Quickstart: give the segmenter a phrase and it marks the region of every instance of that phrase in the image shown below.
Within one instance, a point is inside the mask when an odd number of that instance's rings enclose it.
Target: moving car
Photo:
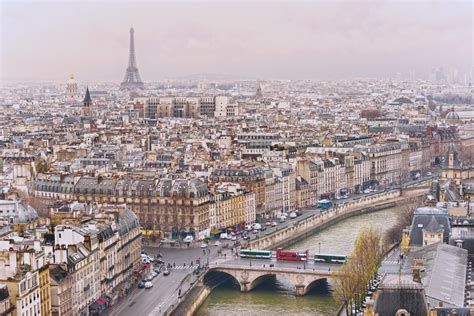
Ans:
[[[153,287],[153,284],[150,282],[146,282],[144,285],[145,289],[149,289]]]
[[[139,281],[137,285],[138,288],[144,288],[145,284],[143,281]]]
[[[167,269],[165,269],[163,273],[164,276],[168,276],[170,273],[171,272]]]

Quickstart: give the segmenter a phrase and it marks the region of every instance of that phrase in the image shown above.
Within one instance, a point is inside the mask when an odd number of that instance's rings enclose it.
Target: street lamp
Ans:
[[[319,241],[318,244],[318,253],[320,254],[321,253],[320,248],[321,243]]]

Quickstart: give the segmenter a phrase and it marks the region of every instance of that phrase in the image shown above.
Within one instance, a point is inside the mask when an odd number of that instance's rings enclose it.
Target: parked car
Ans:
[[[273,227],[277,226],[277,222],[272,222],[271,225]]]
[[[163,260],[156,258],[151,261],[155,264],[162,264],[165,262]]]
[[[271,222],[268,221],[264,224],[267,226],[271,226]]]
[[[158,277],[158,273],[154,272],[156,271],[151,271],[150,274],[152,278],[152,279],[156,277],[157,275]]]
[[[153,284],[150,282],[146,282],[144,286],[146,288],[144,289],[149,289],[153,287]]]
[[[168,276],[170,274],[170,270],[166,269],[165,269],[163,273],[164,276]]]
[[[202,245],[199,247],[203,248],[207,248],[208,246],[208,244],[204,242],[200,244]]]
[[[216,246],[220,246],[221,244],[221,242],[219,241],[217,241],[212,245]]]
[[[155,271],[153,272],[157,273],[158,276],[161,272],[159,268],[157,268],[153,270]]]
[[[145,284],[143,281],[139,281],[137,285],[138,288],[144,288]]]
[[[263,231],[265,231],[267,229],[266,226],[262,226],[260,230]]]
[[[237,239],[237,237],[236,236],[232,236],[231,239],[232,241],[236,241]]]
[[[146,282],[148,282],[152,280],[154,278],[150,275],[152,274],[149,274],[147,275],[142,279]]]
[[[250,236],[248,235],[246,235],[242,238],[245,240],[250,240]]]

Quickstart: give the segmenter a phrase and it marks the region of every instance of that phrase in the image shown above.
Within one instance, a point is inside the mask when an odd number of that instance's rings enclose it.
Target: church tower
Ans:
[[[91,106],[92,108],[92,101],[88,87],[87,87],[85,95],[83,102],[82,113],[85,116],[91,116],[92,111]]]
[[[256,100],[261,100],[263,97],[260,81],[257,81],[257,87],[255,97]]]

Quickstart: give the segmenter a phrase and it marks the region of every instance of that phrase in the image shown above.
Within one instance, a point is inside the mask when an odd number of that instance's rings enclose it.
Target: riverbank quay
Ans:
[[[210,287],[201,284],[196,286],[192,287],[183,297],[181,301],[172,309],[165,315],[174,316],[191,316],[195,313],[208,297],[212,290]]]
[[[347,218],[358,215],[373,212],[395,206],[408,198],[416,197],[420,197],[426,194],[424,190],[413,191],[408,194],[401,194],[401,190],[392,190],[383,192],[364,197],[341,205],[338,205],[328,210],[289,224],[284,226],[280,229],[255,240],[249,241],[248,248],[253,249],[273,249],[281,247],[283,248],[308,237],[318,231]]]

